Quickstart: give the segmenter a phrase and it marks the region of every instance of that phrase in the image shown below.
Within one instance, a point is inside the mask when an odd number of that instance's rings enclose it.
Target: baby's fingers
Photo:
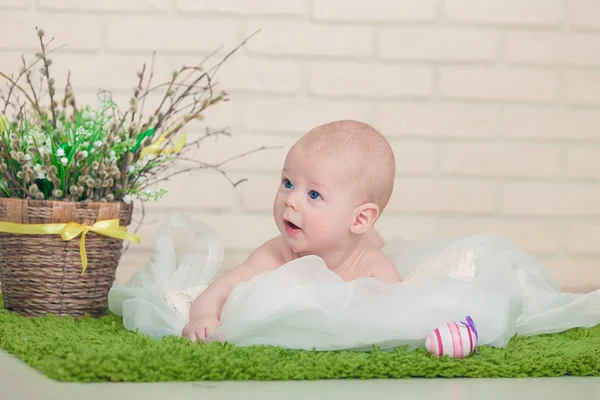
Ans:
[[[213,332],[217,327],[217,326],[213,324],[210,324],[205,327],[205,338],[208,338]]]
[[[184,336],[188,338],[193,343],[197,341],[200,337],[201,335],[196,332],[196,330],[192,329],[185,329],[183,333]]]
[[[215,324],[215,326],[207,326],[205,329],[205,342],[211,342],[215,340],[215,338],[211,338],[211,336],[218,326],[218,324]]]
[[[197,339],[197,337],[195,333],[193,332],[189,332],[186,336],[189,338],[192,343],[194,343]]]

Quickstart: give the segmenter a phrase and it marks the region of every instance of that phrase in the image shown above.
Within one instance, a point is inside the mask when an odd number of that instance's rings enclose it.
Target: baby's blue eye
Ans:
[[[285,178],[284,183],[285,188],[289,189],[293,186],[290,180]]]
[[[321,197],[319,193],[313,190],[311,190],[310,192],[309,190],[309,195],[311,199],[319,199],[317,198]]]

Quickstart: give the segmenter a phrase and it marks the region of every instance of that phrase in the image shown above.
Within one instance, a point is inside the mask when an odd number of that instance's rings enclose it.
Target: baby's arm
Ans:
[[[233,288],[236,284],[250,280],[255,276],[272,269],[278,268],[282,263],[281,257],[274,239],[253,251],[246,261],[217,279],[204,291],[200,295],[193,303],[190,312],[189,322],[182,331],[182,335],[188,337],[193,343],[198,339],[203,340],[210,335],[210,333],[218,327],[221,314],[221,310]]]

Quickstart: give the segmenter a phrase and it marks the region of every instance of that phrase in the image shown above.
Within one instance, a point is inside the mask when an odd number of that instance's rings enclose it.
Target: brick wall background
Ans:
[[[258,153],[230,164],[226,169],[232,177],[250,179],[234,190],[220,174],[204,172],[169,182],[170,195],[157,204],[149,204],[141,244],[125,254],[117,279],[126,280],[149,256],[154,232],[168,211],[189,211],[210,225],[223,237],[227,250],[227,268],[244,259],[252,249],[276,233],[270,210],[285,152],[298,137],[313,126],[335,119],[352,118],[369,122],[387,136],[395,149],[398,164],[396,188],[388,208],[377,226],[384,237],[416,238],[436,234],[461,234],[485,231],[502,233],[543,260],[567,290],[589,291],[600,286],[600,0],[115,0],[0,0],[0,70],[16,72],[22,52],[31,57],[37,50],[36,24],[67,47],[54,57],[54,71],[59,82],[69,67],[79,102],[92,102],[98,88],[109,89],[125,103],[135,82],[135,72],[157,49],[156,76],[168,79],[170,72],[185,63],[198,61],[222,44],[225,52],[256,30],[262,29],[219,73],[221,85],[231,93],[232,100],[208,111],[206,122],[212,128],[230,126],[233,137],[223,137],[203,148],[197,158],[215,162],[262,145],[282,145],[283,149]]]

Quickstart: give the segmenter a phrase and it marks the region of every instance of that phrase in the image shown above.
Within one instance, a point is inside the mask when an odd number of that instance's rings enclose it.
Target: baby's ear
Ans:
[[[366,232],[373,226],[377,219],[379,215],[379,209],[377,205],[373,203],[366,203],[355,208],[354,218],[353,222],[350,228],[351,232],[357,234],[361,234]]]

